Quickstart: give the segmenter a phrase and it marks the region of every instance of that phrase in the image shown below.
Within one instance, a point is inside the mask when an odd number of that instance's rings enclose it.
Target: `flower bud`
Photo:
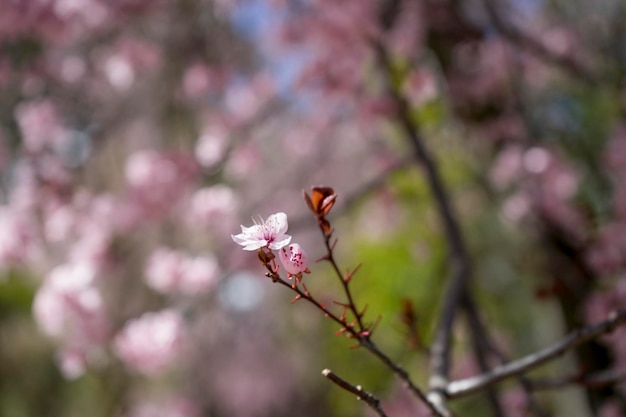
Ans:
[[[300,275],[304,272],[309,273],[308,264],[308,256],[302,247],[298,243],[294,243],[279,249],[279,257],[282,265],[289,275],[295,276]]]

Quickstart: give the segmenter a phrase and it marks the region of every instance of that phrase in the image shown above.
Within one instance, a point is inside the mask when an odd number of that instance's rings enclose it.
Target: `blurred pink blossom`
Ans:
[[[48,275],[45,282],[38,292],[33,303],[35,317],[43,331],[52,337],[61,337],[76,331],[96,334],[100,334],[100,326],[90,327],[95,322],[101,321],[104,305],[99,291],[93,286],[96,274],[94,270],[85,264],[67,264],[55,267]]]
[[[411,104],[415,106],[420,106],[437,97],[438,92],[436,83],[437,81],[431,71],[423,70],[416,70],[409,74],[404,82],[403,88]]]
[[[126,90],[131,87],[135,80],[135,71],[128,59],[119,55],[113,55],[108,57],[102,68],[109,83],[115,88],[121,91]]]
[[[190,257],[181,252],[162,247],[154,251],[148,260],[145,271],[145,276],[147,284],[152,288],[160,292],[166,293],[175,292],[191,295],[208,290],[217,283],[219,268],[217,261],[213,256],[206,255],[201,257]]]
[[[611,133],[611,138],[607,145],[607,147],[604,155],[604,159],[607,165],[612,171],[616,171],[623,175],[626,174],[626,124],[617,124]]]
[[[248,143],[235,147],[230,154],[225,166],[225,173],[234,180],[246,180],[250,175],[254,175],[254,173],[261,163],[260,153],[258,148],[253,144]]]
[[[619,400],[615,399],[606,402],[602,406],[598,412],[598,417],[624,417],[623,408]]]
[[[162,153],[152,150],[146,150],[133,153],[126,162],[125,175],[131,194],[131,198],[135,203],[139,218],[148,218],[159,217],[169,213],[174,206],[189,190],[198,173],[197,167],[191,156],[173,153]]]
[[[587,250],[586,258],[589,265],[600,275],[606,275],[614,273],[622,268],[626,265],[626,226],[622,223],[613,222],[605,225],[598,231],[596,238],[592,241]]]
[[[20,214],[19,212],[8,207],[0,207],[0,268],[6,268],[24,262],[33,256],[37,248],[35,241],[35,231],[33,221],[24,213]]]
[[[265,247],[274,250],[278,250],[291,242],[291,236],[285,234],[288,228],[287,214],[280,212],[271,215],[264,221],[261,220],[261,224],[256,224],[250,227],[241,226],[242,233],[235,235],[230,235],[234,242],[242,246],[244,250],[253,251]]]
[[[274,93],[274,86],[271,78],[261,73],[254,76],[250,82],[246,84],[235,84],[226,90],[224,99],[226,108],[237,124],[247,123],[253,119],[262,109],[264,104],[268,102]]]
[[[522,391],[518,389],[510,389],[504,393],[501,400],[503,410],[506,410],[506,417],[525,417],[529,415],[528,408],[528,398],[526,394]]]
[[[231,214],[236,212],[238,204],[238,200],[232,188],[224,185],[215,185],[215,186],[203,188],[198,190],[193,194],[190,204],[191,216],[194,222],[206,225],[216,225],[222,222]]]
[[[172,364],[178,357],[184,346],[186,338],[186,332],[183,319],[179,312],[171,309],[158,312],[144,313],[141,317],[129,321],[115,338],[113,344],[116,355],[131,369],[137,372],[149,375],[157,374]]]
[[[281,263],[286,271],[291,275],[296,275],[301,274],[304,272],[308,272],[308,256],[302,247],[298,243],[293,243],[286,247],[282,247],[279,251],[279,256]]]
[[[217,260],[212,256],[205,255],[201,256],[187,258],[182,265],[181,278],[178,284],[179,290],[185,294],[193,294],[204,291],[213,287],[217,282],[219,271]]]
[[[100,291],[94,286],[95,272],[88,264],[67,264],[58,266],[49,273],[44,283],[39,289],[33,302],[33,315],[38,325],[44,333],[60,341],[63,346],[60,357],[61,368],[67,377],[72,378],[81,375],[85,368],[85,362],[89,352],[100,347],[107,339],[110,327],[109,320]]]
[[[214,74],[213,70],[207,65],[200,63],[196,63],[187,67],[183,76],[182,85],[183,95],[189,99],[195,99],[203,97],[208,91],[211,86]]]
[[[195,157],[200,165],[205,168],[210,168],[222,161],[227,147],[227,142],[226,133],[220,129],[213,128],[206,131],[198,138],[195,149]]]
[[[193,404],[190,400],[180,397],[176,398],[170,398],[165,401],[158,399],[143,402],[132,407],[130,411],[123,416],[127,417],[199,417],[200,413],[196,405]]]
[[[41,152],[47,147],[55,148],[68,138],[67,130],[62,125],[56,110],[51,101],[44,99],[21,103],[15,111],[15,115],[26,149],[32,152]]]
[[[520,146],[508,146],[499,152],[490,170],[489,177],[492,183],[499,189],[505,189],[510,186],[519,179],[523,172],[522,168],[523,150]]]

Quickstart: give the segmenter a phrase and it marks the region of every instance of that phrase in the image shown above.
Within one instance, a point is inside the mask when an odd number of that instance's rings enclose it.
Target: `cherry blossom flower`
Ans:
[[[284,246],[279,252],[279,256],[281,263],[286,271],[291,275],[300,275],[304,272],[310,272],[308,268],[308,256],[302,247],[298,243],[294,243],[285,248]]]
[[[285,234],[288,228],[287,214],[281,212],[270,215],[266,220],[247,228],[241,224],[242,233],[235,235],[230,235],[234,242],[242,246],[244,250],[252,251],[265,247],[274,250],[280,249],[288,244],[291,240],[291,236]]]

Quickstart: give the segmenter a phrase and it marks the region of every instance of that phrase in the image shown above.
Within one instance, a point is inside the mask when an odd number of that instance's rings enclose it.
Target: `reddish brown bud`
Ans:
[[[329,235],[332,231],[330,224],[325,217],[332,208],[336,200],[337,196],[332,188],[322,186],[312,187],[311,196],[309,196],[303,189],[303,196],[308,207],[315,215],[321,228],[325,234]]]
[[[334,204],[337,196],[332,188],[328,187],[321,186],[312,187],[311,194],[311,198],[306,198],[309,206],[317,215],[324,216],[328,213]]]

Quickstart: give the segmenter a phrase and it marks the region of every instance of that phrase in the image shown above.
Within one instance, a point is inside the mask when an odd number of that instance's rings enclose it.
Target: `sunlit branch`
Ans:
[[[355,386],[338,376],[329,369],[324,369],[321,374],[343,389],[356,395],[359,399],[363,401],[373,410],[381,417],[387,417],[380,405],[380,401],[374,396],[370,393],[362,389],[361,385]]]
[[[608,333],[626,322],[626,311],[612,313],[607,320],[594,325],[576,330],[558,342],[544,349],[495,368],[489,372],[476,376],[451,382],[446,386],[446,395],[450,398],[465,396],[482,390],[505,379],[526,373],[562,355],[571,349],[603,334]]]

